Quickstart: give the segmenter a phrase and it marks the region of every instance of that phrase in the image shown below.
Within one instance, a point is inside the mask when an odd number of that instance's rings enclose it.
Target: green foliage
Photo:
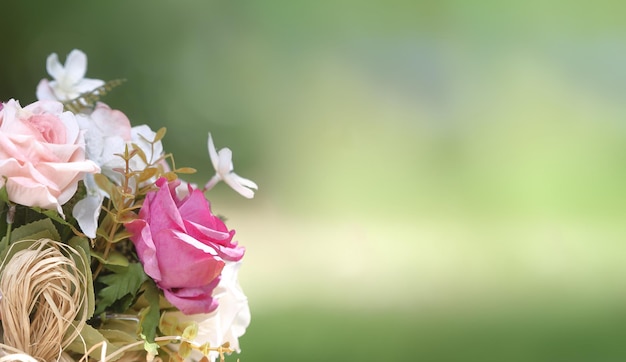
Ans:
[[[144,282],[144,298],[149,304],[148,306],[142,309],[139,315],[140,321],[140,332],[148,343],[154,343],[160,318],[159,291],[153,280],[149,279]]]
[[[60,236],[58,241],[60,241],[69,237],[72,235],[77,235],[84,236],[84,234],[78,230],[78,228],[72,223],[61,217],[56,210],[49,210],[37,208],[32,207],[32,209],[45,216],[64,226],[67,226],[68,228],[63,230],[66,231],[62,240]],[[68,232],[71,231],[71,233]]]
[[[87,312],[87,319],[91,318],[95,311],[95,297],[94,286],[92,282],[92,274],[90,265],[91,263],[89,241],[85,238],[75,237],[69,240],[68,245],[76,250],[80,254],[81,258],[73,257],[73,259],[79,269],[84,272],[87,280],[87,301],[88,305]]]
[[[42,219],[21,226],[13,229],[9,236],[4,236],[0,241],[0,260],[5,260],[5,258],[10,257],[19,251],[28,248],[29,243],[19,243],[19,245],[14,245],[15,241],[26,240],[30,240],[34,241],[43,238],[54,240],[60,240],[60,237],[53,223],[50,219]]]
[[[129,263],[128,267],[123,267],[110,265],[106,267],[111,273],[98,278],[96,282],[105,286],[98,291],[97,307],[95,313],[99,314],[111,307],[117,311],[122,312],[126,311],[132,304],[139,291],[140,287],[148,278],[143,270],[143,266],[139,263]]]
[[[105,338],[101,332],[89,325],[84,325],[79,336],[67,347],[67,350],[82,355],[92,346],[100,345],[101,346],[106,342],[106,348],[107,354],[112,354],[120,348],[113,344],[106,338]],[[91,357],[97,360],[101,359],[101,347],[93,350],[89,355]],[[107,359],[107,361],[111,361],[111,359]]]
[[[0,190],[0,235],[6,235],[8,227],[8,222],[9,202],[8,195],[5,185]]]
[[[117,267],[129,267],[129,262],[128,258],[121,253],[115,250],[111,250],[105,258],[103,252],[93,250],[90,255],[104,265],[108,266]]]

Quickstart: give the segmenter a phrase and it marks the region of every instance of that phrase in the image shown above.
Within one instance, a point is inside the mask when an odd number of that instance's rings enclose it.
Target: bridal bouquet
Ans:
[[[73,50],[62,65],[54,53],[47,58],[47,70],[52,79],[42,79],[36,90],[38,101],[24,106],[12,99],[0,104],[0,309],[1,326],[0,361],[142,361],[214,361],[239,350],[238,338],[243,335],[250,321],[248,302],[236,279],[245,250],[233,240],[235,231],[211,211],[205,192],[222,180],[245,198],[253,198],[256,184],[233,173],[232,152],[229,148],[216,149],[212,136],[208,134],[208,157],[217,173],[202,187],[185,182],[184,176],[196,170],[176,165],[172,154],[164,152],[165,128],[154,131],[147,125],[132,126],[126,115],[101,102],[102,97],[122,82],[86,79],[87,57],[82,51]]]

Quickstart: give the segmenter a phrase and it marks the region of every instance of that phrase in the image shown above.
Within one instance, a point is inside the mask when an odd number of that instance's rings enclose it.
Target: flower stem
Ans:
[[[7,213],[6,219],[7,225],[6,237],[8,242],[10,243],[11,239],[12,225],[13,225],[16,211],[16,205],[11,203],[9,203],[9,209]]]

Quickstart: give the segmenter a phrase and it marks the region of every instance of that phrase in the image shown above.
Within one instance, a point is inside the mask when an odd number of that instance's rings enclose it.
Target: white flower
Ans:
[[[163,146],[161,141],[153,142],[157,134],[147,125],[139,125],[141,126],[136,126],[131,129],[131,136],[132,142],[142,150],[146,157],[147,164],[139,157],[133,157],[131,160],[131,168],[136,171],[144,170],[149,164],[151,165],[157,161],[162,156],[164,151]]]
[[[90,115],[77,115],[81,129],[85,131],[86,150],[88,158],[93,161],[101,167],[101,173],[120,186],[122,182],[122,175],[115,169],[122,169],[126,166],[124,160],[116,154],[122,154],[126,146],[131,147],[131,143],[140,148],[147,157],[148,162],[153,162],[161,157],[163,150],[161,141],[151,144],[157,134],[146,125],[142,125],[131,128],[129,120],[122,112],[110,109],[105,103],[98,103],[94,112]],[[102,203],[105,197],[110,197],[107,193],[99,188],[92,175],[86,175],[84,182],[87,195],[74,206],[72,213],[84,234],[91,238],[95,238]],[[142,171],[148,166],[138,155],[130,159],[130,169],[136,171]],[[134,193],[136,186],[131,178],[130,186]],[[149,182],[154,182],[153,178]]]
[[[204,189],[208,190],[215,186],[220,180],[222,180],[241,195],[247,198],[253,198],[255,192],[251,189],[258,189],[258,186],[252,181],[239,176],[233,172],[232,151],[228,148],[223,148],[218,152],[215,147],[210,133],[209,132],[208,145],[208,149],[211,160],[216,173],[205,186]]]
[[[89,238],[95,238],[98,226],[98,220],[102,204],[104,199],[107,194],[99,188],[93,175],[86,175],[83,181],[86,189],[86,196],[81,200],[76,203],[72,211],[72,215],[77,221],[82,232]]]
[[[181,312],[168,312],[167,316],[175,317],[179,323],[194,322],[198,323],[198,332],[195,342],[202,344],[209,342],[210,346],[215,347],[220,346],[227,342],[230,342],[230,347],[238,353],[240,353],[239,343],[238,338],[242,336],[250,323],[251,317],[247,299],[240,286],[238,280],[238,271],[242,262],[226,262],[222,272],[220,281],[213,293],[213,297],[219,299],[219,305],[217,309],[211,313],[207,314],[203,314],[185,315]],[[209,357],[213,362],[218,356],[217,352],[210,352]],[[197,361],[202,356],[196,351],[193,356]]]
[[[85,131],[85,140],[87,157],[98,164],[102,169],[102,173],[116,181],[121,181],[121,175],[113,170],[116,168],[120,168],[124,166],[124,162],[122,158],[116,155],[124,152],[125,146],[131,139],[131,124],[127,116],[121,111],[112,109],[107,105],[101,102],[98,102],[93,112],[89,115],[81,114],[77,115],[80,129]]]
[[[122,180],[122,175],[114,169],[124,168],[124,160],[115,154],[123,153],[126,143],[131,140],[131,129],[130,122],[125,114],[117,110],[113,110],[104,103],[98,103],[94,111],[89,115],[81,114],[76,116],[80,129],[85,132],[85,141],[87,158],[95,162],[101,169],[101,173],[108,177],[119,185]],[[96,238],[97,224],[103,199],[108,196],[96,183],[93,175],[86,175],[84,182],[87,195],[74,206],[72,213],[84,234],[91,238]]]
[[[153,144],[149,141],[154,140],[156,134],[146,125],[142,125],[131,128],[129,119],[120,111],[112,110],[105,104],[99,103],[91,115],[77,115],[81,129],[85,130],[86,149],[88,158],[93,161],[101,167],[101,173],[120,186],[122,182],[122,175],[115,169],[123,169],[125,165],[124,159],[115,154],[122,154],[126,146],[133,143],[143,151],[149,162],[153,162],[161,157],[163,150],[161,140]],[[72,213],[84,234],[91,238],[95,238],[98,226],[98,221],[103,200],[110,195],[98,187],[93,175],[86,175],[84,181],[86,192],[86,197],[75,204]],[[140,157],[136,156],[130,159],[130,170],[139,171],[143,170],[148,166]],[[135,191],[136,184],[128,185]]]
[[[77,98],[80,94],[91,91],[105,84],[102,80],[84,78],[87,68],[87,57],[82,51],[74,49],[69,53],[64,66],[59,62],[57,54],[53,53],[48,56],[46,66],[48,74],[55,80],[50,81],[46,79],[41,80],[37,87],[37,98],[40,100],[50,100],[67,101]]]

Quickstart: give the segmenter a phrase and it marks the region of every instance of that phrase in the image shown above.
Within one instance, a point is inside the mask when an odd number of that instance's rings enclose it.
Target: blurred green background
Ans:
[[[0,99],[17,98],[24,105],[35,100],[35,85],[45,74],[46,55],[56,51],[62,61],[73,47],[85,51],[89,57],[88,78],[129,80],[103,100],[127,114],[133,123],[169,128],[164,143],[179,164],[200,170],[189,180],[203,184],[213,173],[206,150],[207,131],[211,131],[217,146],[233,148],[236,173],[255,180],[261,188],[253,200],[245,200],[222,184],[209,193],[215,211],[226,216],[248,252],[239,277],[249,299],[254,319],[242,341],[241,361],[626,361],[626,27],[624,2],[527,1],[523,2],[475,1],[171,1],[125,1],[4,2],[1,10]]]

